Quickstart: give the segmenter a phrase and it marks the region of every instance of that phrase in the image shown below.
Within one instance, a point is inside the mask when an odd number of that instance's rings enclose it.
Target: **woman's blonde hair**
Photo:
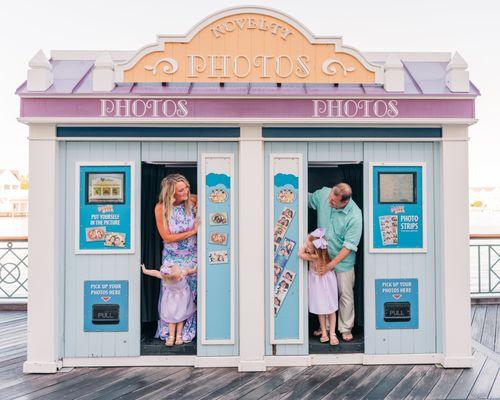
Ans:
[[[168,222],[170,217],[172,213],[173,205],[175,201],[175,196],[174,198],[176,183],[182,182],[186,184],[188,189],[188,198],[184,201],[184,205],[185,209],[187,215],[191,215],[190,203],[190,185],[187,179],[183,175],[179,174],[169,174],[162,180],[161,185],[161,189],[159,197],[159,201],[163,206],[163,224],[165,228],[168,228]]]
[[[311,244],[315,255],[318,256],[318,263],[322,266],[328,264],[331,260],[327,249],[323,249],[317,248],[314,246],[313,241],[317,239],[317,238],[312,235],[308,235],[307,239]]]

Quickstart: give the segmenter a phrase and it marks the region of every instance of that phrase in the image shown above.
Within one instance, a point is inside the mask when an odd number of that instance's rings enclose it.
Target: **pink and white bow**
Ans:
[[[312,232],[311,231],[311,235],[317,239],[313,240],[313,245],[314,245],[316,249],[327,249],[327,242],[324,238],[325,230],[324,228],[318,228]]]

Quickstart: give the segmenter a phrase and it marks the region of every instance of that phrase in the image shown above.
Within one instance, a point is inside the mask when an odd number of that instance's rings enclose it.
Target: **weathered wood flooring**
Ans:
[[[23,375],[22,366],[26,356],[26,312],[0,312],[0,399],[191,399],[404,399],[466,399],[500,398],[500,305],[478,305],[472,307],[472,329],[474,352],[474,368],[465,370],[459,369],[447,370],[430,365],[406,366],[361,366],[357,365],[274,368],[265,373],[238,373],[235,368],[196,369],[187,367],[87,368],[79,368],[51,375]]]

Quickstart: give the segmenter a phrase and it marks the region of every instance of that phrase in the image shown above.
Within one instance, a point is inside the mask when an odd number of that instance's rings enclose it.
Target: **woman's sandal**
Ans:
[[[175,342],[176,345],[182,345],[184,343],[182,337],[183,336],[177,336]]]
[[[330,341],[330,337],[329,339],[328,335],[321,335],[320,340],[319,338],[320,343],[326,343]]]
[[[340,342],[339,341],[336,335],[337,334],[334,334],[330,336],[330,345],[334,346],[339,345]]]
[[[165,341],[165,345],[168,347],[172,347],[173,346],[175,341],[175,337],[173,336],[169,336],[166,342]]]

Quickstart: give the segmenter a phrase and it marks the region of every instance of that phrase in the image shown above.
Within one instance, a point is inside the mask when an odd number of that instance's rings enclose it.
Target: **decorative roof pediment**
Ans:
[[[361,53],[355,49],[342,45],[342,37],[316,37],[298,21],[278,11],[260,7],[240,7],[224,10],[206,18],[198,24],[186,35],[158,35],[156,43],[143,47],[128,61],[115,65],[116,82],[258,82],[281,83],[328,83],[383,84],[384,70],[382,66],[369,63]]]

